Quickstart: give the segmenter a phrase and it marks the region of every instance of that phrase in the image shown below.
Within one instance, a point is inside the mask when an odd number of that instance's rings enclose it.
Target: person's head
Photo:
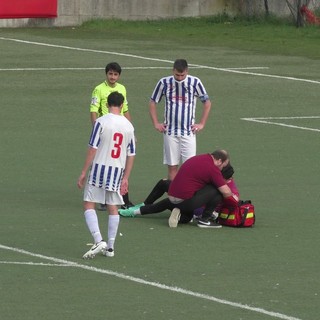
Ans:
[[[105,68],[106,78],[109,85],[114,86],[115,84],[118,80],[121,74],[121,72],[122,70],[120,65],[116,62],[112,62],[108,64],[107,64]]]
[[[229,155],[226,150],[218,149],[220,150],[216,150],[213,152],[211,154],[213,158],[214,164],[221,170],[229,164],[230,158],[229,160]]]
[[[225,180],[228,180],[232,178],[234,173],[234,170],[232,166],[229,161],[229,163],[221,170],[222,175]]]
[[[120,93],[116,91],[111,93],[110,93],[107,99],[108,108],[116,107],[119,108],[120,111],[122,107],[124,102],[124,96]]]
[[[175,80],[178,81],[182,81],[187,77],[188,71],[188,64],[186,60],[184,59],[176,59],[173,66],[173,75]]]

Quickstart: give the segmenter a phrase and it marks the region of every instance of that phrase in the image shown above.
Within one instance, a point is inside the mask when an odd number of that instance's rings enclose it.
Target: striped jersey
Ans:
[[[109,113],[97,119],[94,124],[89,141],[89,146],[97,149],[88,177],[88,183],[97,187],[110,191],[118,192],[119,191],[125,168],[127,156],[135,156],[135,146],[134,129],[131,123],[124,116]]]
[[[191,135],[192,132],[191,127],[195,122],[195,118],[196,102],[198,97],[203,103],[209,98],[205,88],[199,78],[193,76],[187,75],[185,79],[181,81],[176,81],[173,75],[171,76],[165,77],[159,80],[152,94],[151,98],[155,103],[159,103],[164,95],[165,99],[165,103],[164,122],[167,126],[167,135],[180,136]]]
[[[116,83],[114,87],[109,86],[109,85],[106,80],[104,82],[95,87],[92,93],[90,108],[90,112],[95,112],[97,113],[99,117],[108,113],[107,100],[109,94],[116,91],[120,93],[124,96],[125,101],[124,99],[123,107],[121,111],[121,114],[127,113],[128,109],[128,104],[126,94],[126,89],[122,84]]]

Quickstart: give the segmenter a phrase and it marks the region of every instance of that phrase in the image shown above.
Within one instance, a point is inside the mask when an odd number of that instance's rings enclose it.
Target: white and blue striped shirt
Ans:
[[[167,135],[183,136],[192,134],[191,126],[195,123],[195,118],[196,102],[198,97],[203,103],[209,99],[207,92],[200,79],[193,76],[187,75],[185,79],[181,81],[176,81],[173,75],[160,79],[155,88],[151,97],[151,98],[155,103],[159,103],[164,95],[165,97],[165,103],[164,122],[167,126]]]
[[[97,149],[97,151],[92,164],[88,178],[88,183],[97,187],[110,191],[118,192],[119,191],[125,168],[127,156],[135,156],[135,146],[134,129],[131,123],[123,116],[110,113],[97,119],[92,130],[89,142],[89,146]]]

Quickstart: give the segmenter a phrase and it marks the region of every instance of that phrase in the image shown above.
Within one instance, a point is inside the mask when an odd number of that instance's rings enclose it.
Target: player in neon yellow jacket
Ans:
[[[131,123],[131,116],[128,107],[128,103],[126,93],[126,89],[124,85],[118,83],[121,73],[122,69],[120,65],[116,62],[111,62],[106,65],[105,70],[106,76],[106,80],[94,88],[91,99],[90,110],[90,117],[93,126],[95,121],[99,117],[108,113],[107,103],[107,99],[110,93],[116,91],[120,93],[124,96],[124,100],[123,107],[120,114],[124,115]],[[125,204],[121,207],[124,209],[134,205],[130,202],[128,193],[123,196]],[[105,210],[105,206],[101,204],[100,210]]]
[[[105,71],[106,75],[106,80],[94,88],[91,99],[90,110],[91,120],[93,125],[95,120],[99,117],[108,113],[107,102],[107,98],[111,92],[117,91],[123,95],[125,99],[123,107],[121,113],[123,115],[131,122],[131,117],[129,112],[125,86],[117,82],[120,77],[122,69],[118,63],[113,62],[106,65]]]

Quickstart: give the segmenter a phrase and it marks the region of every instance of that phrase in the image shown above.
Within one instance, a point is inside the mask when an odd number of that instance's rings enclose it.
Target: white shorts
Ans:
[[[102,188],[97,187],[87,183],[84,190],[84,195],[83,200],[85,201],[104,204],[115,205],[122,205],[124,204],[123,199],[119,192],[108,191]]]
[[[163,163],[167,165],[179,165],[181,160],[182,163],[191,157],[196,156],[196,135],[193,134],[189,136],[183,136],[179,137],[171,136],[164,134],[163,136],[164,142],[163,147],[164,145],[164,154]]]

